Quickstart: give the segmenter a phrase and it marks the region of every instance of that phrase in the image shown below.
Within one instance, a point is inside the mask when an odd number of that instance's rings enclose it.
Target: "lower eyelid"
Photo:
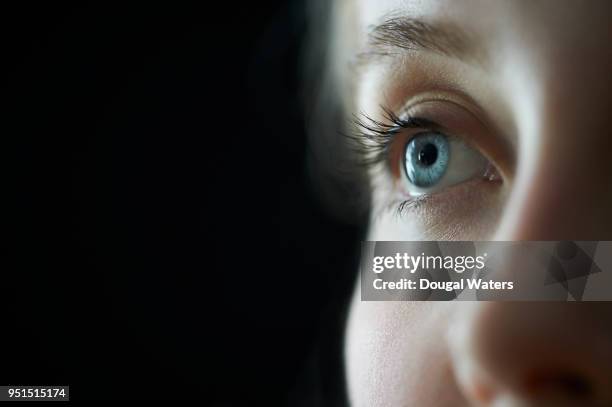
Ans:
[[[502,183],[498,181],[490,181],[483,178],[475,178],[475,179],[451,186],[447,187],[444,191],[413,197],[404,193],[400,193],[395,199],[395,208],[401,215],[412,214],[417,216],[426,214],[433,215],[441,215],[448,216],[459,206],[468,207],[462,203],[467,203],[480,209],[483,207],[490,207],[485,203],[491,200],[494,195],[498,193]]]

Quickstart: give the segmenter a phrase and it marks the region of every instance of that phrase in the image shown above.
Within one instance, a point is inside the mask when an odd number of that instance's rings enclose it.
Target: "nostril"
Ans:
[[[531,375],[525,382],[525,386],[528,393],[536,397],[543,394],[557,394],[576,401],[582,400],[583,401],[591,400],[593,397],[593,387],[590,380],[580,373],[560,370],[548,370],[544,372],[541,371]]]

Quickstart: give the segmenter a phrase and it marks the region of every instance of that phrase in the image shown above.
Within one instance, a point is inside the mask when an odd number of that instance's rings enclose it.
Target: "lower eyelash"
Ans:
[[[426,204],[430,197],[429,195],[420,195],[422,196],[412,197],[408,199],[403,199],[399,200],[395,199],[390,201],[379,209],[377,212],[377,216],[379,216],[390,211],[394,212],[394,215],[401,218],[402,217],[411,211],[421,208],[422,206]]]
[[[429,197],[428,195],[423,195],[405,200],[400,203],[397,208],[397,213],[400,217],[405,214],[408,210],[415,209],[426,203]]]

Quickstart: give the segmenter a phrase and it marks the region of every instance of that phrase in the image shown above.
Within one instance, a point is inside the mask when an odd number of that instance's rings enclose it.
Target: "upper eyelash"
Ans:
[[[403,129],[410,128],[421,128],[425,129],[429,128],[436,127],[436,123],[423,118],[409,116],[401,118],[388,108],[382,107],[384,122],[373,118],[364,113],[357,115],[353,115],[352,121],[354,132],[348,136],[352,141],[358,155],[361,159],[361,163],[367,166],[373,165],[382,162],[386,160],[389,148],[394,137],[398,133]]]

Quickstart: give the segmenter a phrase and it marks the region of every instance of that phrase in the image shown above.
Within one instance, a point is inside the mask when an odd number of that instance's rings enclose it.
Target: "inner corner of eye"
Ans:
[[[494,182],[501,183],[503,182],[503,178],[500,172],[495,165],[493,165],[489,160],[488,162],[483,173],[483,179],[490,182]]]

